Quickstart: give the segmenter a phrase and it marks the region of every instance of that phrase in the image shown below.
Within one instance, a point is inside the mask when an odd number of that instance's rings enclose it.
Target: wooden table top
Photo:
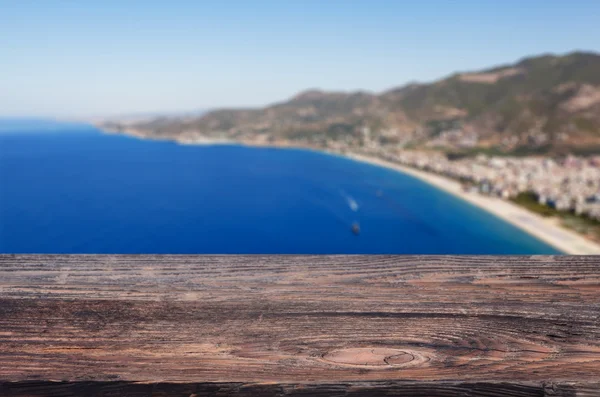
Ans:
[[[507,257],[478,256],[288,256],[0,255],[0,395],[141,395],[199,396],[204,395],[280,395],[516,396],[600,396],[600,257],[559,256]]]

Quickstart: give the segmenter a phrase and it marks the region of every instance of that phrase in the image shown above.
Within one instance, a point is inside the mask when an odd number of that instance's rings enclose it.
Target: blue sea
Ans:
[[[163,141],[152,141],[117,135],[106,135],[86,125],[34,124],[26,128],[18,124],[0,127],[0,253],[167,253],[190,254],[212,253],[347,254],[552,254],[560,252],[486,212],[414,178],[391,170],[313,151],[235,146],[189,146]],[[352,231],[353,224],[360,225],[360,234]]]

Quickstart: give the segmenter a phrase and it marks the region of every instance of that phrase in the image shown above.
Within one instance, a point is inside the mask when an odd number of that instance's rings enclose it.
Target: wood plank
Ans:
[[[589,397],[598,395],[598,384],[591,388],[571,385],[526,385],[511,383],[403,382],[350,382],[328,383],[304,383],[288,384],[266,383],[159,383],[153,384],[117,381],[111,382],[98,382],[82,381],[80,382],[17,382],[0,384],[0,395],[21,396],[88,396],[92,395],[105,396],[175,396],[179,397],[220,396],[235,396],[243,397],[266,396],[278,397],[287,396],[330,396],[348,397],[352,396],[447,397],[539,397],[543,396],[566,397]]]
[[[380,256],[188,256],[0,255],[0,394],[23,395],[227,395],[363,395],[491,396],[600,395],[600,258],[559,256],[510,257]]]

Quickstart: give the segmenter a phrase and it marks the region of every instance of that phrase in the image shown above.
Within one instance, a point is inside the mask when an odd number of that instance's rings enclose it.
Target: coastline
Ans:
[[[542,241],[567,254],[574,255],[600,255],[600,245],[558,225],[554,221],[531,212],[517,205],[499,198],[485,196],[475,193],[464,192],[459,182],[445,177],[411,168],[376,158],[354,153],[349,153],[341,156],[354,160],[391,169],[414,177],[435,187],[447,192],[480,208],[517,227]]]
[[[269,143],[260,143],[233,141],[224,142],[217,139],[205,139],[197,141],[165,139],[184,145],[194,145],[205,146],[225,144],[231,144],[258,148],[271,147],[281,149],[297,149],[315,151],[329,155],[338,156],[357,161],[390,169],[418,179],[482,209],[487,212],[520,229],[566,254],[573,255],[600,255],[600,245],[580,235],[561,226],[553,219],[545,218],[513,203],[499,198],[465,192],[459,182],[446,177],[412,168],[378,158],[350,152],[344,154],[323,149],[309,147],[280,145]],[[132,135],[141,139],[149,139],[141,133],[129,130],[121,132],[110,132],[103,128],[96,126],[100,131],[111,134],[120,134]]]

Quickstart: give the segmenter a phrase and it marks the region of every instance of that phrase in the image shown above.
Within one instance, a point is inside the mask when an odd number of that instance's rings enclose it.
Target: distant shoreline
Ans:
[[[502,199],[464,191],[460,183],[451,179],[431,173],[418,170],[376,158],[358,154],[350,153],[343,156],[353,160],[388,168],[417,178],[437,188],[447,192],[480,208],[517,227],[540,240],[567,254],[576,255],[600,255],[600,244],[591,241],[576,233],[563,228],[551,220],[531,212],[517,205]]]
[[[341,157],[390,169],[416,178],[480,208],[559,250],[566,254],[575,255],[600,255],[600,245],[572,231],[566,229],[557,224],[554,220],[542,217],[517,205],[502,199],[464,191],[460,183],[449,178],[412,168],[373,157],[355,153],[339,153],[317,148],[298,146],[286,146],[270,144],[254,144],[250,142],[228,141],[206,139],[197,142],[193,141],[182,141],[170,139],[165,139],[184,145],[191,145],[206,146],[227,144],[261,148],[270,147],[282,149],[295,149],[308,150]],[[99,130],[109,134],[119,134],[130,135],[143,139],[149,139],[141,134],[130,131],[116,132],[107,130],[97,126]]]

